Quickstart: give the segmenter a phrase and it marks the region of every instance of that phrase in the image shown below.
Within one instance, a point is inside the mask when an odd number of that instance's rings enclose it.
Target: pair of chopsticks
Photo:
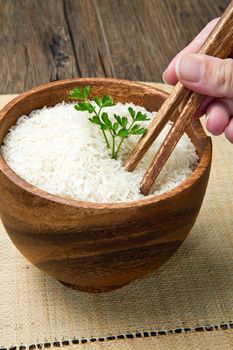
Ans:
[[[176,145],[190,122],[192,117],[195,113],[203,100],[204,96],[191,91],[178,82],[171,93],[158,112],[156,116],[149,125],[147,133],[141,138],[125,163],[125,169],[129,171],[134,170],[137,165],[171,117],[177,112],[181,111],[169,132],[165,138],[161,146],[144,175],[141,183],[140,190],[143,195],[148,195],[153,184]],[[233,46],[233,0],[232,0],[212,31],[200,49],[199,53],[217,57],[223,59],[228,57],[232,50]]]

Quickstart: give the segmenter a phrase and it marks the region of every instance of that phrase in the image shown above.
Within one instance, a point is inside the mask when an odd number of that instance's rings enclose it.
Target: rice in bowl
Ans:
[[[16,125],[12,127],[7,135],[1,148],[2,154],[6,162],[19,176],[35,186],[49,193],[78,200],[104,203],[125,202],[145,198],[139,190],[142,177],[171,126],[171,122],[169,122],[133,172],[127,172],[123,166],[124,161],[135,146],[141,135],[134,135],[124,140],[118,160],[112,159],[99,128],[89,122],[90,113],[74,110],[74,103],[67,103],[63,102],[54,106],[32,111],[29,116],[23,116],[19,118]],[[184,134],[153,185],[150,194],[160,194],[171,190],[191,175],[198,162],[198,158],[195,148],[187,134]],[[128,108],[132,107],[136,110],[147,114],[150,119],[156,117],[154,112],[149,112],[144,108],[131,103],[124,104],[118,102],[116,106],[108,107],[108,116],[113,120],[113,113],[123,116],[129,116]],[[146,121],[140,124],[147,127],[150,122]]]

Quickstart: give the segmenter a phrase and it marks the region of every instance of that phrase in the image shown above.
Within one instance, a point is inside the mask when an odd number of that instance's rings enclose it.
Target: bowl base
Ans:
[[[69,288],[80,291],[84,292],[95,293],[106,293],[120,288],[124,286],[108,286],[98,287],[84,286],[80,286],[72,284],[58,280],[60,283]]]

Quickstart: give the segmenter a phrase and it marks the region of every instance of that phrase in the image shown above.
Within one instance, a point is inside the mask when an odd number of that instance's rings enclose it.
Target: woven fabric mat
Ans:
[[[202,208],[196,223],[191,233],[173,257],[156,272],[121,289],[107,294],[90,294],[71,290],[43,273],[26,261],[13,246],[1,224],[0,228],[0,347],[8,349],[12,347],[23,345],[31,348],[55,348],[60,345],[70,349],[140,349],[173,349],[233,349],[233,332],[229,329],[233,327],[233,146],[222,137],[213,138],[214,146],[214,157],[209,185]],[[0,97],[0,107],[11,99],[12,95]],[[188,333],[174,334],[184,329]],[[213,332],[206,332],[213,329],[221,329]],[[158,333],[167,335],[155,337]],[[223,331],[224,327],[230,330]],[[116,340],[124,337],[124,340]]]

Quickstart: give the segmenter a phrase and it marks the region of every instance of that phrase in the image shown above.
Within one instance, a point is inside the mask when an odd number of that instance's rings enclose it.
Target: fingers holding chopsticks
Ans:
[[[194,53],[198,52],[203,44],[207,37],[213,29],[217,22],[218,22],[219,18],[216,18],[207,24],[201,32],[196,36],[192,42],[175,56],[166,69],[163,74],[163,80],[167,83],[172,85],[176,84],[178,80],[177,78],[175,69],[176,63],[178,59],[186,54],[190,53]]]
[[[198,36],[183,50],[171,61],[163,76],[166,82],[174,85],[178,80],[184,85],[191,90],[207,96],[194,117],[199,117],[205,113],[207,116],[207,129],[214,135],[219,135],[224,132],[227,139],[233,143],[233,122],[232,118],[233,114],[233,58],[222,59],[201,54],[196,54],[204,41],[218,20],[218,18],[208,24]]]

